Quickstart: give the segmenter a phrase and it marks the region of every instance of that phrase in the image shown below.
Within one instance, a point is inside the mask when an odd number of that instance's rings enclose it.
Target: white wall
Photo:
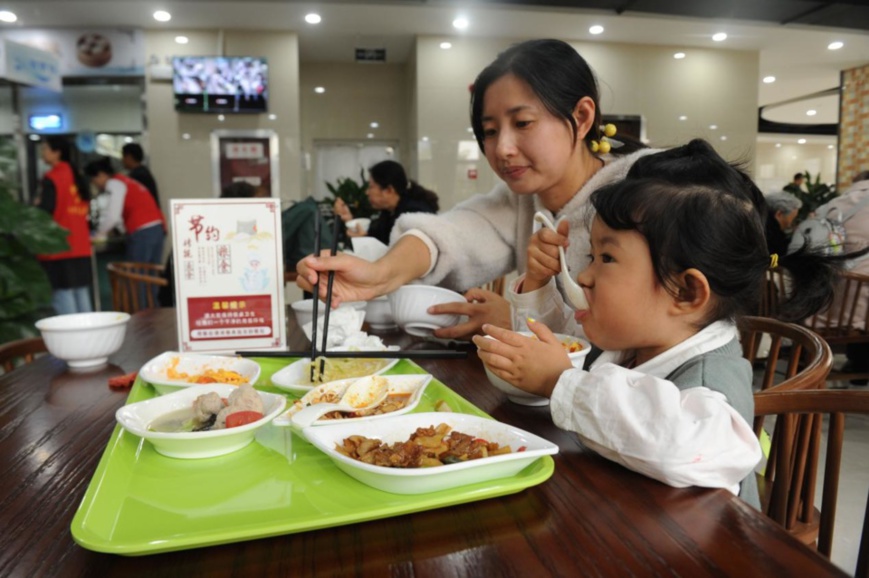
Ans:
[[[607,114],[641,114],[646,120],[646,134],[652,146],[670,146],[683,143],[695,137],[707,138],[723,156],[731,160],[744,160],[752,170],[756,141],[758,52],[703,49],[691,49],[689,59],[675,60],[672,56],[678,48],[607,43],[574,43],[573,44],[597,73],[601,92],[601,110]],[[469,87],[478,73],[515,39],[464,39],[454,42],[451,50],[439,48],[440,37],[419,37],[416,47],[418,169],[420,181],[431,186],[441,197],[444,209],[477,192],[485,192],[493,186],[494,177],[484,158],[472,163],[458,158],[459,141],[474,139],[469,131]],[[470,167],[477,168],[478,177],[475,181],[467,178]],[[680,114],[688,117],[687,121],[678,121]],[[715,131],[708,127],[713,124],[718,125]]]
[[[0,134],[12,134],[15,129],[16,120],[12,110],[12,85],[0,85]]]
[[[813,181],[819,171],[821,181],[832,186],[836,181],[836,150],[825,143],[815,143],[797,144],[793,135],[782,137],[781,147],[776,147],[776,142],[758,142],[755,181],[764,194],[782,190],[783,186],[791,182],[794,174],[809,171]],[[831,143],[835,141],[835,137],[829,137]]]

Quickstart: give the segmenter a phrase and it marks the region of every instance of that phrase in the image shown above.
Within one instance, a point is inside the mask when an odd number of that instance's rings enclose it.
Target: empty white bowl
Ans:
[[[373,330],[378,331],[384,331],[398,328],[392,313],[392,309],[387,296],[381,296],[367,302],[365,319]]]
[[[293,309],[299,328],[308,323],[313,321],[313,299],[304,299],[292,303],[291,308]],[[365,310],[367,305],[366,301],[357,301],[355,302],[343,303],[341,307],[349,306],[359,310]],[[325,303],[321,300],[318,306],[318,317],[322,317],[325,313]]]
[[[72,369],[95,367],[106,364],[109,356],[119,350],[124,340],[129,314],[121,312],[91,312],[60,315],[38,320],[35,325],[40,331],[49,352],[56,357],[65,361]]]
[[[458,315],[432,315],[427,312],[428,308],[434,305],[446,303],[459,302],[465,303],[466,299],[460,294],[451,290],[435,286],[414,284],[402,286],[397,290],[388,295],[393,317],[400,328],[409,334],[421,337],[430,336],[434,330],[456,325],[462,317]]]
[[[496,375],[484,363],[484,368],[487,376],[490,382],[493,386],[507,394],[508,399],[513,402],[521,405],[534,406],[544,406],[549,404],[549,398],[544,397],[531,394],[514,386]],[[561,334],[555,334],[562,343],[568,344],[574,342],[579,342],[582,346],[582,350],[572,353],[567,353],[573,367],[581,368],[591,348],[590,344],[585,340],[572,336]],[[530,331],[521,331],[517,333],[527,336],[534,336]]]

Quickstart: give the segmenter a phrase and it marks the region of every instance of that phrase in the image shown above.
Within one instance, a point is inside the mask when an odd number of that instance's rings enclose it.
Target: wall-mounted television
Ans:
[[[175,104],[175,109],[180,112],[223,113],[261,113],[267,111],[268,97],[268,67],[266,59],[261,57],[184,56],[173,57],[173,85]]]

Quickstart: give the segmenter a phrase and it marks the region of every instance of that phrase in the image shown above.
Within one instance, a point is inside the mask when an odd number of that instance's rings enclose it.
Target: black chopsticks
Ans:
[[[316,346],[317,342],[318,316],[319,290],[319,273],[316,281],[313,286],[312,320],[311,343],[310,358],[312,362],[317,358],[317,350]],[[318,205],[314,226],[314,247],[313,254],[318,258],[320,254],[320,245],[321,241],[320,237],[321,231],[320,214],[320,210]],[[310,380],[313,384],[315,371],[313,362],[310,368]],[[324,325],[324,333],[326,328]]]

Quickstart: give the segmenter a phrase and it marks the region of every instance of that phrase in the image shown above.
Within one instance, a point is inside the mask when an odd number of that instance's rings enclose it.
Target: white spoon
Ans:
[[[387,380],[380,376],[367,376],[357,380],[348,386],[338,403],[317,403],[304,408],[292,415],[292,424],[300,428],[309,426],[322,416],[333,411],[348,412],[356,412],[376,407],[384,401],[388,394],[389,389]]]
[[[565,253],[563,247],[558,246],[561,266],[560,276],[567,300],[572,307],[578,310],[587,310],[589,306],[583,290],[571,276],[567,264]],[[534,220],[540,223],[554,231],[558,231],[555,226],[546,215],[539,211],[534,214]]]

